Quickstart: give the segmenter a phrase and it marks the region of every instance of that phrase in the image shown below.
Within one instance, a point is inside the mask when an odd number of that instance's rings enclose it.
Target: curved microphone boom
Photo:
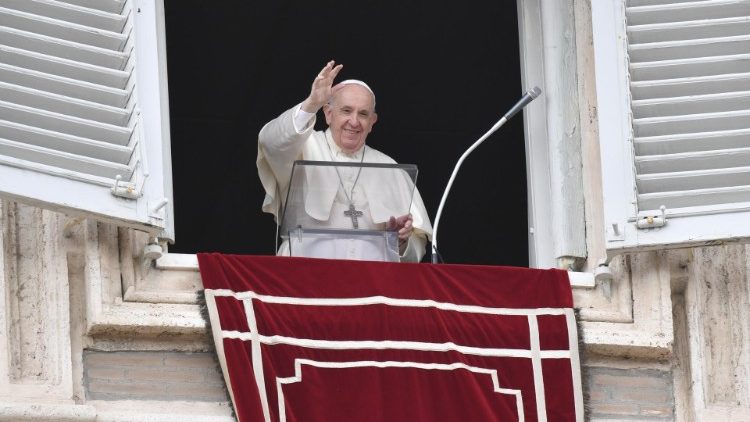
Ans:
[[[505,123],[516,114],[541,94],[541,89],[535,86],[524,94],[524,95],[513,107],[480,138],[475,143],[469,147],[459,159],[455,167],[447,185],[439,205],[434,224],[432,238],[432,242],[431,259],[432,263],[437,263],[437,256],[438,252],[437,245],[437,236],[439,223],[444,205],[457,173],[460,167],[467,156]]]

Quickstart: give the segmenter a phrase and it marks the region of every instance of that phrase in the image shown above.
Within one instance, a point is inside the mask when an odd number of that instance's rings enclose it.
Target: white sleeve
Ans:
[[[301,158],[302,149],[306,139],[312,134],[315,121],[315,115],[311,118],[304,130],[299,133],[294,126],[294,114],[299,105],[287,110],[277,117],[266,124],[260,131],[258,135],[258,154],[256,160],[256,164],[262,184],[266,193],[263,205],[263,211],[275,214],[280,208],[279,192],[285,192],[288,185],[292,167],[295,160]]]
[[[295,110],[293,118],[294,129],[299,133],[304,132],[308,127],[312,119],[315,115],[315,113],[310,113],[305,111],[301,109],[301,105],[298,105]]]
[[[413,233],[407,241],[403,251],[400,251],[400,262],[406,262],[419,263],[424,255],[426,250],[426,236],[422,233]]]

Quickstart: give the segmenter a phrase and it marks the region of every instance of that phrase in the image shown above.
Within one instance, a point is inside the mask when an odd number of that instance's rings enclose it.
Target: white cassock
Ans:
[[[387,181],[367,176],[367,169],[363,170],[358,180],[358,167],[338,167],[338,175],[333,167],[321,167],[306,174],[308,185],[316,186],[316,190],[309,190],[305,200],[305,211],[310,220],[303,223],[304,227],[330,228],[352,226],[352,220],[343,213],[349,209],[349,196],[363,214],[358,220],[359,229],[384,230],[386,223],[391,216],[398,217],[404,213],[399,204],[410,203],[414,230],[401,256],[401,261],[418,262],[425,253],[426,240],[431,237],[432,229],[428,216],[419,192],[414,188],[412,199],[411,183],[395,177]],[[314,115],[303,129],[297,130],[294,123],[295,112],[299,109],[299,104],[267,124],[260,130],[257,163],[260,178],[266,193],[262,210],[273,214],[279,223],[281,204],[288,189],[293,164],[295,160],[330,161],[346,163],[373,163],[396,164],[392,158],[368,146],[352,154],[345,153],[334,143],[329,130],[322,132],[313,130],[315,120]],[[348,242],[331,243],[320,251],[320,256],[335,256],[353,259],[369,259],[368,244]],[[286,240],[278,250],[279,255],[289,255],[289,246]]]

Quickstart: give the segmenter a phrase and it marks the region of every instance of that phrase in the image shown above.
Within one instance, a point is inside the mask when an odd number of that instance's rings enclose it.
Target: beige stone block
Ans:
[[[669,402],[672,396],[670,392],[665,390],[651,389],[629,389],[613,393],[617,399],[627,401],[633,401],[641,403],[662,403]]]
[[[121,380],[125,378],[125,370],[121,368],[112,368],[103,367],[99,368],[92,368],[88,370],[88,377],[92,379],[102,379],[117,380]]]
[[[162,353],[140,352],[99,352],[86,354],[84,358],[88,367],[104,366],[108,367],[115,366],[122,366],[124,367],[135,366],[139,367],[144,366],[159,367],[164,366],[164,356]]]
[[[165,358],[164,364],[169,367],[181,367],[204,368],[217,368],[218,364],[214,358],[214,357],[206,353],[202,354],[193,354],[171,355]]]
[[[596,374],[592,376],[592,383],[595,385],[599,385],[603,386],[608,385],[614,386],[617,388],[657,388],[661,387],[662,388],[666,386],[664,381],[657,378],[643,377],[621,376],[606,374]]]
[[[608,397],[607,393],[603,390],[599,389],[594,391],[589,392],[586,398],[588,402],[602,402],[607,401]]]
[[[142,369],[129,369],[127,372],[127,378],[134,381],[162,381],[166,382],[170,381],[175,382],[181,381],[192,382],[198,382],[206,380],[205,372],[190,370],[164,370]]]
[[[204,380],[207,382],[211,382],[223,384],[225,383],[220,367],[216,366],[216,367],[210,370],[201,372],[204,374]]]
[[[635,403],[629,403],[625,404],[621,403],[592,403],[589,408],[592,413],[597,414],[601,414],[616,415],[621,416],[630,415],[634,416],[639,414],[639,406]]]
[[[93,394],[99,393],[110,394],[119,394],[131,396],[134,395],[140,396],[147,395],[164,395],[166,392],[166,385],[159,383],[136,382],[114,383],[96,381],[89,383],[89,391]]]
[[[641,415],[646,416],[653,416],[662,417],[671,416],[673,413],[673,409],[671,405],[667,405],[663,406],[641,406]]]
[[[177,383],[168,385],[167,390],[168,394],[173,397],[190,397],[208,401],[213,400],[220,401],[227,398],[227,394],[223,384],[201,383]]]

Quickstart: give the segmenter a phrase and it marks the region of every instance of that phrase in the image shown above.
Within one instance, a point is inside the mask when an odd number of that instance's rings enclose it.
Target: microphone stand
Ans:
[[[541,94],[541,88],[535,87],[525,93],[523,97],[496,123],[481,137],[465,151],[456,164],[440,202],[433,227],[431,255],[431,261],[433,264],[437,263],[439,253],[437,240],[439,223],[444,205],[451,188],[459,169],[463,162],[468,156],[472,152],[490,136],[508,121],[513,116]]]

